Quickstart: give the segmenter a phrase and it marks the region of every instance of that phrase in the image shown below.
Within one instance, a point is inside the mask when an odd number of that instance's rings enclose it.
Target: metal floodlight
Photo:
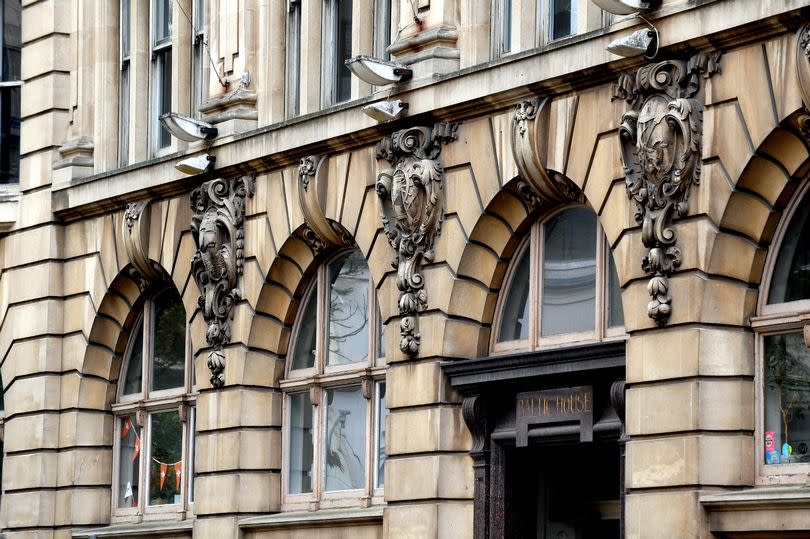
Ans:
[[[660,4],[660,0],[590,0],[595,4],[602,9],[613,14],[620,15],[627,15],[639,12],[648,11],[655,8]]]
[[[173,112],[169,112],[160,116],[159,119],[162,125],[170,132],[172,136],[184,141],[191,142],[202,140],[212,140],[218,135],[218,129],[211,124]]]
[[[360,110],[368,116],[379,122],[390,121],[398,118],[409,105],[399,100],[395,100],[393,101],[384,101],[373,103],[365,106]]]
[[[345,61],[346,67],[356,76],[365,82],[378,86],[382,86],[407,80],[412,76],[412,70],[401,64],[360,55],[349,59]]]
[[[657,38],[657,32],[651,29],[643,29],[635,32],[630,35],[615,40],[609,43],[606,48],[609,53],[625,57],[630,57],[643,54],[648,56],[652,51],[658,47]]]
[[[179,162],[175,166],[176,169],[188,175],[197,175],[205,172],[212,166],[215,161],[215,157],[206,153],[196,156],[187,158]]]

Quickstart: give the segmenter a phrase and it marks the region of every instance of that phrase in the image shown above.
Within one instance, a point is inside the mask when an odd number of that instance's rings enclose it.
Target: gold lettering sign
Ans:
[[[517,393],[516,398],[516,447],[524,447],[528,445],[528,431],[531,426],[555,423],[578,422],[580,427],[580,442],[591,442],[593,438],[593,391],[592,386],[575,387],[531,392]]]

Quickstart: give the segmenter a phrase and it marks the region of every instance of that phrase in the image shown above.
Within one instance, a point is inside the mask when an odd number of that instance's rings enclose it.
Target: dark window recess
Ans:
[[[21,5],[20,0],[5,0],[2,5],[2,56],[0,60],[2,64],[2,80],[3,84],[0,88],[0,183],[19,183],[21,105],[20,100],[21,95],[19,85],[9,84],[19,82],[21,78]]]
[[[348,101],[351,97],[351,73],[345,66],[345,61],[351,58],[352,44],[352,0],[340,0],[337,4],[337,13],[334,20],[335,27],[334,31],[335,41],[335,64],[334,71],[335,75],[334,86],[334,103]]]
[[[553,40],[562,38],[571,35],[575,33],[575,16],[576,12],[574,2],[577,0],[553,0],[551,3],[551,39]]]

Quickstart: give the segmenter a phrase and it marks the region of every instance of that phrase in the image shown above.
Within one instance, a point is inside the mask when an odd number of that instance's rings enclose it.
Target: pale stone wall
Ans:
[[[420,315],[421,349],[413,359],[399,353],[398,294],[374,184],[385,163],[375,159],[374,144],[395,128],[375,125],[353,105],[238,137],[226,136],[211,146],[222,174],[256,173],[256,194],[246,202],[243,300],[236,304],[223,389],[209,386],[205,329],[189,264],[195,248],[190,232],[189,182],[172,168],[177,156],[114,171],[115,105],[106,89],[117,62],[100,43],[115,30],[115,18],[94,2],[45,0],[23,3],[23,76],[25,80],[20,218],[0,239],[0,353],[6,410],[2,524],[12,538],[68,538],[73,529],[110,524],[113,422],[110,407],[120,372],[123,326],[140,292],[128,275],[121,226],[126,201],[150,199],[148,256],[166,271],[182,295],[190,325],[198,388],[194,537],[472,537],[474,486],[469,433],[461,418],[460,396],[450,389],[438,363],[487,355],[498,292],[522,233],[538,216],[515,190],[516,167],[509,138],[514,104],[539,92],[552,95],[548,166],[572,179],[597,214],[610,244],[622,286],[627,348],[627,536],[632,537],[699,537],[709,534],[700,492],[754,485],[754,350],[750,324],[767,248],[782,209],[809,165],[808,143],[789,125],[802,105],[795,69],[796,2],[708,2],[697,15],[681,2],[665,2],[659,22],[664,45],[707,46],[701,34],[713,33],[723,53],[721,72],[706,80],[700,96],[705,102],[702,178],[691,199],[688,216],[675,224],[684,258],[672,280],[673,316],[662,329],[646,316],[647,279],[639,265],[645,251],[628,200],[620,159],[618,125],[628,105],[612,98],[610,83],[619,72],[633,72],[632,61],[609,62],[604,43],[628,30],[628,22],[564,47],[433,81],[414,81],[399,97],[410,102],[410,114],[429,127],[436,119],[461,121],[457,140],[443,146],[445,218],[432,263],[424,269],[429,308]],[[380,522],[317,529],[238,527],[241,520],[280,511],[282,398],[280,387],[292,324],[304,289],[319,261],[302,237],[304,219],[298,196],[297,162],[303,155],[329,154],[325,215],[347,229],[368,261],[386,326],[388,435],[384,513]],[[284,24],[275,1],[212,2],[218,23],[210,30],[217,57],[236,79],[245,70],[256,74],[256,126],[283,120],[283,81],[269,63],[283,60],[283,43],[267,26]],[[460,66],[472,66],[488,60],[488,22],[464,3],[432,0],[429,25],[457,25]],[[95,178],[73,164],[54,170],[60,145],[82,136],[93,138]],[[302,112],[318,111],[320,65],[303,63]],[[758,21],[760,36],[746,37],[725,29]],[[304,12],[316,37],[320,18]],[[394,12],[406,21],[410,7],[403,2]],[[133,139],[143,144],[145,125],[134,129]],[[370,46],[367,34],[356,39],[358,51]],[[88,71],[93,49],[104,60]],[[355,85],[353,95],[364,96],[370,89]],[[221,90],[212,78],[210,96]],[[138,160],[146,154],[129,146]]]

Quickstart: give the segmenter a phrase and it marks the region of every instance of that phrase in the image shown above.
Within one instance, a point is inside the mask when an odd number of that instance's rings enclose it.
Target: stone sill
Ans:
[[[810,506],[810,486],[784,486],[780,487],[763,487],[744,490],[709,494],[703,494],[700,498],[700,502],[708,511],[721,510],[742,510],[757,506],[771,506],[775,504],[789,504],[794,505],[798,504]]]
[[[187,532],[191,536],[193,525],[193,520],[185,520],[183,521],[159,521],[143,522],[135,524],[117,524],[99,528],[79,530],[72,533],[72,537],[87,539],[98,537],[120,537],[125,538],[129,537],[163,535],[164,534],[174,534]]]
[[[303,525],[309,528],[331,527],[364,524],[382,524],[384,506],[375,506],[367,508],[337,509],[329,509],[314,511],[302,511],[288,512],[247,518],[239,521],[239,529],[262,530],[276,529],[299,528]]]
[[[409,103],[408,123],[460,120],[509,107],[521,99],[536,95],[555,95],[610,82],[621,72],[630,71],[645,62],[644,58],[617,58],[604,50],[607,43],[641,23],[635,20],[621,20],[608,27],[555,42],[548,45],[450,73],[406,83],[377,92],[373,95],[254,130],[217,139],[208,151],[217,158],[215,174],[224,177],[240,174],[247,170],[260,174],[297,163],[305,154],[332,153],[373,144],[403,124],[399,122],[379,124],[361,112],[362,106],[372,101],[398,98]],[[758,10],[738,9],[745,1],[696,0],[682,4],[656,15],[656,23],[667,40],[661,46],[673,50],[706,48],[708,43],[726,49],[784,33],[801,22],[801,11],[784,2],[766,3]],[[175,159],[202,151],[202,145],[195,143],[185,150],[147,162],[53,185],[52,208],[57,218],[69,221],[120,209],[126,202],[143,198],[172,196],[186,191],[201,180],[200,176],[188,177],[174,169]],[[694,9],[702,8],[699,24],[695,24]]]
[[[700,502],[708,516],[709,529],[713,533],[729,539],[772,536],[777,534],[792,537],[806,537],[806,530],[810,529],[810,486],[785,486],[783,487],[766,487],[719,493],[705,493],[700,496]]]

